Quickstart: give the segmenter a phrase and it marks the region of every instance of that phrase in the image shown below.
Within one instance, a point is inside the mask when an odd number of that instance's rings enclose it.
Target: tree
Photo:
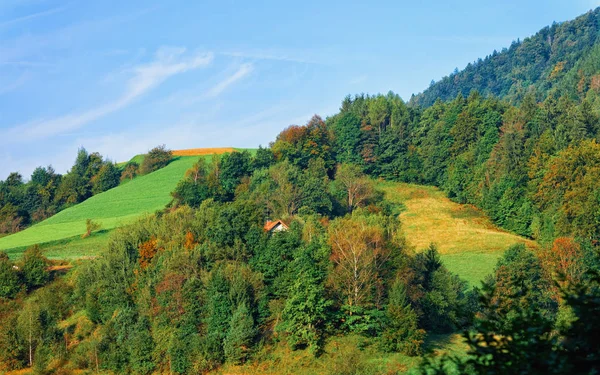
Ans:
[[[130,345],[130,360],[131,368],[135,374],[139,374],[143,375],[150,374],[154,369],[156,367],[152,357],[152,351],[155,346],[149,331],[149,322],[147,318],[139,318],[131,334]]]
[[[96,175],[92,179],[92,194],[98,194],[113,188],[119,185],[120,181],[121,174],[119,170],[115,164],[111,162],[106,162],[108,163],[104,163]]]
[[[332,249],[331,258],[334,264],[333,274],[336,286],[345,298],[345,303],[349,306],[364,306],[373,301],[373,292],[378,280],[380,271],[385,264],[385,260],[389,257],[389,249],[386,247],[384,229],[376,225],[370,225],[366,219],[356,216],[339,218],[331,222],[328,231],[328,242]]]
[[[307,346],[314,354],[318,354],[321,349],[325,324],[327,319],[327,312],[332,302],[325,298],[325,290],[322,284],[314,270],[314,262],[312,266],[302,267],[289,291],[289,296],[286,300],[282,315],[282,321],[280,325],[277,329],[288,334],[288,340],[291,347],[295,349]]]
[[[248,151],[244,151],[242,152],[235,152],[228,154],[224,154],[221,158],[219,180],[224,192],[223,200],[232,200],[237,186],[241,183],[241,179],[246,176],[250,175],[251,169],[251,158]]]
[[[425,335],[425,331],[418,328],[418,318],[406,295],[405,287],[400,280],[396,280],[392,286],[389,295],[389,299],[386,311],[386,328],[382,335],[382,346],[385,351],[399,352],[412,356],[421,354],[421,347],[424,341]]]
[[[136,177],[140,169],[140,167],[138,163],[131,161],[125,165],[125,166],[121,175],[121,180],[123,180],[127,179],[131,180],[135,177]]]
[[[385,129],[389,121],[390,112],[390,106],[385,96],[379,95],[369,101],[368,111],[369,118],[371,125],[377,127],[379,136],[380,138],[382,133]]]
[[[223,343],[229,330],[232,316],[232,303],[228,297],[229,291],[229,284],[221,267],[211,272],[211,277],[207,287],[205,313],[204,323],[206,327],[206,333],[204,345],[204,356],[209,362],[218,363],[222,363],[224,358]]]
[[[48,270],[49,262],[47,258],[43,255],[39,246],[35,244],[35,246],[28,248],[23,255],[21,262],[22,265],[21,270],[25,284],[28,290],[32,290],[34,288],[42,286],[50,279],[50,274]]]
[[[172,160],[173,156],[172,151],[167,149],[165,145],[163,144],[152,149],[146,154],[140,167],[140,172],[143,174],[147,174],[157,170],[166,166]]]
[[[359,164],[362,160],[360,156],[360,146],[361,136],[360,131],[361,123],[359,117],[352,113],[344,113],[333,123],[332,128],[334,135],[335,143],[337,152],[336,155],[337,161],[341,163],[352,163]]]
[[[259,146],[252,160],[252,170],[256,170],[264,168],[268,168],[275,163],[275,156],[273,152],[270,148],[264,148],[261,146]]]
[[[431,244],[428,249],[415,257],[415,268],[419,274],[420,290],[423,295],[414,303],[419,309],[420,326],[429,331],[437,333],[448,333],[471,322],[466,308],[467,300],[465,293],[467,286],[458,276],[450,273],[443,264],[441,260],[435,244]]]
[[[581,280],[587,268],[584,263],[584,253],[578,243],[573,238],[560,237],[554,241],[551,248],[546,248],[539,251],[539,253],[542,264],[549,275],[560,275],[562,279],[559,284],[565,285],[567,283],[576,284]]]
[[[101,228],[101,224],[91,219],[86,219],[86,232],[80,237],[82,238],[86,238],[91,236],[92,232],[99,230]]]
[[[206,177],[207,169],[205,159],[201,157],[196,163],[194,163],[192,167],[186,171],[186,177],[192,181],[196,184],[203,183]]]
[[[295,165],[303,169],[307,167],[311,158],[320,158],[324,160],[327,169],[330,171],[334,168],[334,157],[332,147],[332,141],[330,132],[325,123],[319,116],[315,115],[308,122],[305,126],[300,126],[294,125],[285,129],[278,135],[276,140],[272,146],[272,150],[278,160],[286,159]]]
[[[503,317],[494,320],[509,329],[512,324],[518,324],[513,319],[519,319],[523,311],[534,311],[546,319],[551,320],[555,317],[557,306],[551,297],[552,285],[544,272],[540,261],[533,252],[527,250],[523,244],[511,246],[498,262],[492,284],[492,309],[483,310],[483,315],[493,315]]]
[[[21,338],[25,341],[28,348],[28,363],[31,368],[34,364],[34,356],[37,349],[41,342],[43,334],[43,323],[41,319],[41,312],[38,303],[35,301],[28,301],[20,312],[17,322],[17,329]]]
[[[512,326],[505,325],[506,317],[503,313],[482,315],[476,319],[473,329],[465,332],[463,336],[469,348],[466,357],[444,356],[440,359],[428,357],[420,367],[420,373],[430,375],[455,374],[455,373],[480,375],[497,374],[596,374],[600,363],[599,345],[600,325],[595,317],[600,313],[600,275],[593,271],[589,280],[566,284],[560,291],[561,297],[568,309],[574,313],[570,323],[558,328],[542,311],[518,304],[512,312]],[[484,311],[495,311],[494,297],[497,293],[492,285],[485,282],[480,299]]]
[[[371,181],[362,172],[358,166],[351,164],[340,164],[337,169],[335,177],[335,182],[346,195],[346,203],[349,214],[356,208],[363,205],[374,197],[374,189]]]
[[[10,260],[5,252],[0,252],[0,298],[14,298],[21,288],[21,285],[17,271],[14,265]]]
[[[248,356],[249,351],[256,333],[254,326],[254,320],[245,303],[241,303],[236,309],[232,316],[229,329],[223,343],[224,351],[226,360],[234,364],[244,363]]]

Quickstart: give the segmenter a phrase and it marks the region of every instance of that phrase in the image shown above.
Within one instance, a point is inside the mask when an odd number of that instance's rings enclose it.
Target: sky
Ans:
[[[116,1],[0,0],[0,179],[17,170],[27,179],[36,166],[52,165],[60,174],[69,171],[81,146],[120,163],[161,143],[172,149],[227,146],[248,147],[267,146],[283,128],[293,124],[305,124],[315,113],[325,118],[337,112],[343,98],[348,94],[397,92],[405,100],[452,71],[530,35],[553,22],[567,21],[600,5],[600,0],[507,0],[501,1],[473,0],[309,1],[164,1],[140,0]]]

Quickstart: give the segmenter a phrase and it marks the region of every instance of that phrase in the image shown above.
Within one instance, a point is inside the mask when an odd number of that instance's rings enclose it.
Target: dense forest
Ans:
[[[583,99],[587,90],[591,87],[596,89],[600,88],[600,46],[598,40],[600,29],[600,7],[572,21],[554,24],[541,30],[537,34],[522,41],[518,40],[500,52],[494,51],[491,55],[471,63],[462,71],[455,70],[452,74],[432,83],[430,87],[422,93],[412,97],[410,103],[415,106],[429,106],[439,99],[443,101],[450,100],[461,94],[466,97],[474,90],[485,96],[491,95],[504,98],[513,103],[521,101],[533,86],[536,90],[537,99],[542,100],[552,93],[559,91],[574,99]]]
[[[395,94],[347,96],[338,113],[324,120],[316,115],[304,125],[285,128],[267,148],[199,159],[172,193],[173,201],[161,211],[115,231],[105,254],[93,260],[82,261],[64,276],[51,268],[39,247],[29,248],[21,259],[11,260],[0,252],[0,371],[31,367],[38,373],[81,370],[139,374],[164,373],[203,373],[229,365],[258,361],[275,344],[321,356],[327,338],[354,334],[379,351],[423,355],[426,336],[438,333],[462,332],[469,348],[469,356],[426,357],[419,370],[423,374],[463,373],[468,374],[595,374],[600,366],[599,324],[600,302],[600,186],[600,86],[594,83],[600,70],[591,53],[598,48],[599,9],[572,22],[556,25],[433,86],[408,104]],[[434,243],[425,249],[413,249],[405,239],[399,217],[402,207],[389,201],[378,188],[377,179],[439,186],[455,201],[474,205],[485,211],[498,226],[536,240],[540,247],[510,246],[481,288],[471,287],[445,267]],[[0,185],[0,200],[40,186],[33,177],[27,184],[14,176]],[[94,193],[95,173],[79,172],[79,160],[62,181],[77,172],[88,195]],[[278,232],[264,230],[267,220],[282,220],[289,229]],[[347,374],[376,374],[375,367],[355,366]],[[544,46],[538,59],[527,55],[537,46]],[[158,152],[164,162],[170,154],[163,146]],[[545,78],[551,66],[556,84]],[[439,92],[447,80],[453,91]],[[515,80],[515,71],[521,69],[524,78]]]

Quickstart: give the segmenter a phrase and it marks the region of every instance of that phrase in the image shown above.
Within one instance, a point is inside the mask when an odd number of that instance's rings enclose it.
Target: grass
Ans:
[[[0,250],[6,251],[11,258],[17,258],[31,245],[40,244],[46,256],[52,259],[63,259],[70,260],[94,256],[106,248],[110,230],[134,221],[142,215],[152,213],[163,208],[171,199],[171,193],[189,168],[202,156],[209,162],[213,155],[246,150],[255,155],[256,149],[222,148],[201,148],[197,149],[174,151],[175,159],[166,167],[150,174],[123,181],[118,187],[92,197],[79,204],[64,210],[46,220],[15,234],[0,238]],[[101,231],[93,234],[90,238],[83,239],[79,238],[86,230],[86,219],[91,219],[101,224]],[[145,155],[135,155],[131,160],[141,165]],[[118,164],[121,168],[127,162]]]
[[[174,156],[196,156],[211,155],[216,154],[218,155],[226,153],[230,153],[236,151],[236,149],[229,147],[223,147],[221,148],[199,148],[180,150],[174,150],[173,153]]]
[[[64,255],[70,258],[77,257],[78,249],[88,250],[93,247],[88,243],[97,241],[104,236],[95,235],[82,241],[72,239],[84,233],[86,229],[86,219],[91,219],[101,224],[101,229],[108,230],[131,222],[142,215],[154,212],[163,208],[171,199],[170,194],[186,172],[197,159],[197,157],[178,157],[166,167],[150,174],[138,177],[130,182],[92,197],[79,204],[64,210],[46,220],[18,233],[0,239],[0,249],[7,250],[14,257],[18,256],[26,246],[46,243],[57,244],[47,256],[54,255],[58,257]],[[73,240],[64,244],[65,249],[60,251],[60,240],[65,240],[70,238]],[[89,252],[84,251],[79,256],[88,256]]]
[[[402,204],[405,208],[400,217],[402,224],[403,230],[410,244],[420,251],[428,247],[430,243],[435,243],[446,265],[450,271],[456,273],[472,285],[478,285],[484,277],[491,273],[497,260],[509,246],[519,243],[524,243],[531,248],[537,246],[534,242],[500,229],[495,226],[486,215],[474,206],[457,204],[446,197],[444,193],[435,187],[410,184],[387,182],[378,182],[378,187],[384,191],[387,199],[393,202]]]
[[[46,257],[53,260],[65,260],[70,261],[78,259],[94,257],[107,248],[109,238],[112,230],[103,229],[93,233],[89,238],[82,239],[80,235],[49,242],[43,243],[40,246]],[[19,257],[29,246],[22,246],[6,250],[7,254],[13,259]]]
[[[376,340],[357,335],[350,334],[343,336],[334,336],[327,339],[323,352],[320,356],[315,357],[307,350],[292,351],[283,340],[262,348],[255,354],[250,362],[240,366],[226,365],[217,371],[218,374],[245,375],[277,375],[284,374],[313,375],[328,375],[350,373],[382,373],[386,374],[407,373],[414,373],[414,369],[420,364],[421,357],[411,357],[398,353],[388,353],[381,351]],[[437,355],[446,354],[464,355],[466,351],[466,346],[460,335],[453,334],[445,335],[429,335],[424,345],[424,349]]]

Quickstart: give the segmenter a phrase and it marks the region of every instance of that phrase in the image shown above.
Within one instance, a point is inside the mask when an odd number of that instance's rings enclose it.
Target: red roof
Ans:
[[[287,225],[282,221],[281,220],[278,220],[274,221],[267,221],[264,226],[264,230],[266,231],[270,231],[272,230],[279,225],[283,226],[285,229],[289,229]]]

